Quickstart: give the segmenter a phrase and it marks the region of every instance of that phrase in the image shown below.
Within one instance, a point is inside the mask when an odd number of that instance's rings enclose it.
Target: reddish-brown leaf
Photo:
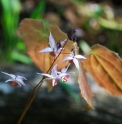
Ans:
[[[94,108],[93,101],[93,94],[90,86],[87,79],[85,72],[83,68],[82,63],[79,62],[80,68],[78,72],[78,81],[81,92],[81,93],[83,97],[86,101],[88,104],[87,108],[92,108],[93,109]],[[77,43],[74,43],[75,47],[75,53],[76,55],[79,54]],[[84,109],[86,109],[85,107]]]
[[[30,19],[25,18],[27,19],[22,20],[19,27],[19,31],[21,36],[22,36],[23,40],[26,45],[27,49],[27,52],[30,57],[39,69],[46,73],[49,68],[51,65],[54,59],[55,58],[49,55],[51,54],[47,53],[39,53],[38,51],[43,49],[49,46],[48,42],[49,32],[51,31],[52,34],[56,42],[56,43],[65,39],[67,39],[67,35],[60,30],[57,26],[49,26],[48,29],[44,27],[43,21]],[[69,62],[64,62],[60,61],[68,54],[60,54],[60,55],[54,64],[58,64],[58,69],[60,69],[67,65],[68,63]],[[73,42],[68,40],[68,41],[65,46],[64,51],[63,49],[62,53],[69,53],[71,50],[73,46]]]
[[[83,66],[86,70],[90,72],[93,77],[98,84],[99,85],[104,88],[112,94],[118,95],[122,95],[122,61],[120,57],[114,52],[111,51],[105,47],[102,46],[97,44],[98,45],[94,45],[91,49],[91,53],[87,58],[86,60],[82,61],[83,65]]]

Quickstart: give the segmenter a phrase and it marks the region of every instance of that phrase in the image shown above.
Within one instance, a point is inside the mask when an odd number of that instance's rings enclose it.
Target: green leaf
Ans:
[[[14,60],[19,61],[23,63],[29,64],[33,64],[32,63],[31,59],[27,56],[22,54],[15,51],[13,51],[11,55],[11,58]]]
[[[78,95],[69,84],[65,83],[61,81],[59,81],[59,85],[65,89],[74,99],[77,103],[80,102],[80,99]]]
[[[91,50],[90,46],[83,40],[81,40],[79,46],[82,50],[84,53],[84,54],[88,54]]]
[[[34,10],[31,15],[30,18],[35,19],[41,19],[43,16],[45,11],[46,5],[46,1],[45,0],[41,0],[41,1],[38,5]]]

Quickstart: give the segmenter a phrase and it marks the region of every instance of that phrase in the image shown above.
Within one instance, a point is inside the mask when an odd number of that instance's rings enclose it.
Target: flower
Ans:
[[[40,74],[44,76],[49,77],[44,79],[45,80],[51,80],[52,82],[52,86],[58,85],[57,84],[59,80],[64,80],[62,81],[67,80],[63,78],[66,76],[68,77],[70,75],[68,73],[60,72],[57,71],[57,64],[52,68],[51,72],[51,76],[50,74],[40,73],[38,73],[36,74]]]
[[[64,41],[59,42],[56,44],[54,39],[50,31],[49,42],[50,47],[48,47],[39,51],[40,52],[48,53],[48,52],[53,56],[57,56],[57,52],[58,54],[62,49],[62,47],[67,40],[68,39],[62,40]]]
[[[67,67],[62,68],[60,72],[57,72],[57,73],[63,82],[65,82],[69,79],[69,75],[75,73],[73,72],[67,72],[68,69],[70,65],[70,62]]]
[[[9,79],[4,82],[10,82],[10,85],[14,87],[17,87],[18,85],[22,86],[20,85],[26,86],[26,84],[22,81],[24,80],[28,80],[24,77],[19,75],[15,75],[4,72],[1,71],[1,73],[5,74],[6,75],[10,76],[10,79]]]
[[[69,56],[65,57],[64,57],[62,61],[69,61],[71,64],[73,62],[78,70],[79,70],[79,66],[78,59],[85,60],[83,59],[87,59],[83,56],[81,55],[74,55],[73,51],[71,51]]]
[[[39,74],[40,74],[44,76],[49,77],[44,79],[45,80],[51,80],[52,82],[52,86],[54,86],[59,82],[57,81],[61,78],[57,75],[57,65],[56,65],[52,68],[51,72],[51,76],[50,74],[40,73],[36,73]]]

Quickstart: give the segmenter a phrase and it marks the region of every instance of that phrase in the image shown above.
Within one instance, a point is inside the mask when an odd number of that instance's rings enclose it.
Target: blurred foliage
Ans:
[[[79,46],[80,49],[82,49],[83,53],[87,55],[89,51],[90,53],[91,50],[90,46],[85,42],[87,41],[81,40]]]
[[[18,37],[17,30],[20,20],[26,17],[29,17],[34,19],[38,19],[47,20],[49,23],[58,25],[58,26],[66,32],[68,32],[74,28],[78,27],[79,28],[81,32],[78,36],[78,40],[80,47],[85,54],[87,53],[87,50],[83,49],[84,48],[91,46],[97,43],[107,46],[110,49],[120,54],[121,58],[122,56],[122,44],[121,40],[122,30],[122,17],[121,13],[122,13],[120,8],[115,8],[114,4],[110,2],[108,3],[104,1],[104,2],[99,3],[91,2],[84,0],[64,0],[60,1],[54,0],[29,0],[24,1],[16,0],[2,0],[0,1],[1,9],[1,21],[0,21],[2,29],[1,37],[0,52],[0,56],[1,60],[6,60],[11,62],[18,61],[26,63],[31,63],[31,61],[27,56],[25,50],[25,46],[22,41],[21,38]],[[85,47],[84,46],[85,43]]]
[[[7,0],[1,0],[2,10],[2,15],[1,13],[2,18],[1,18],[3,33],[4,36],[2,40],[3,40],[2,44],[1,45],[0,58],[2,58],[2,60],[11,62],[18,61],[26,63],[31,63],[31,60],[21,51],[25,51],[25,45],[22,43],[20,38],[18,37],[17,36],[17,32],[19,21],[19,16],[21,9],[21,4],[19,0],[11,0],[13,1]]]
[[[43,19],[44,13],[45,13],[46,5],[46,0],[41,0],[39,4],[35,7],[30,16],[30,18],[35,19]]]
[[[89,39],[89,43],[91,45],[98,43],[106,46],[110,49],[120,54],[121,58],[122,56],[122,46],[121,37],[120,39],[122,32],[122,21],[121,10],[114,8],[114,5],[109,4],[105,3],[104,3],[82,2],[78,0],[71,0],[75,5],[77,9],[76,10],[78,14],[78,16],[82,17],[81,22],[82,20],[82,25],[81,27],[87,32],[87,36],[86,37],[90,34],[89,38],[90,39],[86,38],[88,41]],[[97,38],[93,38],[91,35],[92,35]],[[117,17],[116,13],[119,13]],[[94,41],[90,41],[91,40],[95,40]]]
[[[2,16],[1,20],[3,33],[4,36],[2,40],[3,40],[1,46],[0,45],[1,49],[0,54],[1,61],[3,60],[11,62],[18,61],[25,63],[29,63],[28,64],[32,63],[28,56],[26,55],[25,54],[25,46],[21,40],[17,35],[18,35],[17,33],[19,22],[19,18],[22,6],[19,0],[11,0],[13,1],[7,0],[1,0],[2,10],[1,16]],[[34,10],[30,16],[32,18],[38,19],[41,18],[40,14],[40,10],[43,16],[45,4],[46,2],[44,0],[39,3],[39,4]]]

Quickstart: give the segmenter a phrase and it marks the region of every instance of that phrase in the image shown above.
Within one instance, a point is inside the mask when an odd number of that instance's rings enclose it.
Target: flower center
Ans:
[[[14,87],[17,87],[18,85],[19,84],[15,81],[10,81],[10,85]]]
[[[50,55],[54,57],[55,55],[55,53],[54,52],[50,52]]]
[[[74,60],[69,60],[69,64],[70,62],[72,65],[73,61]]]
[[[62,76],[62,81],[65,82],[68,80],[69,76],[70,75],[64,75],[66,76]]]

